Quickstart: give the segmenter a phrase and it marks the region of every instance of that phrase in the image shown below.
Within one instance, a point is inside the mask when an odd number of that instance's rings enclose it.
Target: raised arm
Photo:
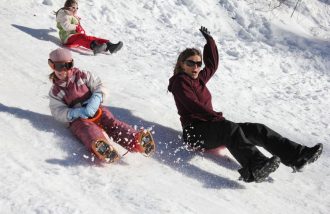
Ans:
[[[201,29],[200,30],[206,40],[206,43],[204,47],[203,54],[203,59],[205,66],[201,72],[200,73],[200,77],[206,84],[216,71],[218,67],[218,63],[219,59],[218,50],[216,44],[214,40],[207,29],[205,27],[201,27]]]

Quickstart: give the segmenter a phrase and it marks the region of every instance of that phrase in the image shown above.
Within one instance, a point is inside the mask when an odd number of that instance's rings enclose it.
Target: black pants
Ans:
[[[199,149],[212,149],[224,145],[241,165],[244,169],[244,167],[251,169],[256,167],[268,159],[257,149],[256,145],[264,148],[273,155],[278,156],[281,160],[282,163],[288,166],[292,165],[297,158],[304,146],[303,146],[283,137],[263,124],[255,123],[235,123],[228,120],[222,120],[224,121],[208,122],[196,122],[188,126],[183,129],[183,140],[191,147]]]

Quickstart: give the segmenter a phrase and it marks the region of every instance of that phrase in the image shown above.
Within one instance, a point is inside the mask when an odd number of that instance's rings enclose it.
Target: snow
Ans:
[[[72,50],[76,66],[92,72],[101,78],[108,89],[109,96],[104,102],[117,117],[138,128],[142,126],[151,129],[157,142],[157,153],[151,158],[129,153],[117,164],[101,164],[75,139],[64,125],[52,120],[48,106],[48,92],[51,84],[47,77],[50,72],[47,62],[49,52],[60,46],[53,13],[63,5],[63,0],[0,1],[0,23],[1,35],[0,64],[2,68],[0,74],[0,161],[0,212],[5,214],[14,213],[286,213],[328,213],[330,209],[330,164],[329,153],[330,131],[330,4],[329,0],[301,1],[295,13],[291,16],[296,1],[288,0],[281,7],[271,10],[266,1],[256,0],[243,1],[235,0],[187,0],[149,1],[145,0],[113,1],[100,0],[80,1],[79,10],[83,26],[88,34],[107,38],[115,42],[120,40],[124,42],[124,48],[114,55],[104,54],[93,56],[92,52],[80,48]],[[185,150],[181,143],[181,127],[172,95],[166,91],[178,53],[187,47],[203,48],[204,40],[198,30],[201,25],[208,27],[218,44],[220,56],[220,68],[209,84],[215,109],[223,112],[227,119],[238,122],[261,122],[292,140],[308,146],[318,143],[324,143],[324,153],[318,161],[308,166],[303,173],[292,173],[291,169],[283,165],[264,183],[247,183],[238,180],[239,165],[225,149],[219,154],[199,154]],[[122,155],[127,151],[117,146]]]

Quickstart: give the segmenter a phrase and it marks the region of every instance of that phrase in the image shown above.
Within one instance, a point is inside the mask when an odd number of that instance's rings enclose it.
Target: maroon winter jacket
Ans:
[[[203,51],[203,59],[205,66],[201,71],[197,79],[193,79],[188,75],[183,72],[179,73],[175,75],[170,78],[169,83],[168,89],[174,96],[175,102],[180,116],[180,120],[183,128],[190,124],[194,122],[201,121],[220,121],[225,119],[222,115],[222,112],[217,112],[213,110],[211,94],[206,86],[206,84],[216,71],[218,67],[218,51],[215,42],[212,37],[209,37]]]

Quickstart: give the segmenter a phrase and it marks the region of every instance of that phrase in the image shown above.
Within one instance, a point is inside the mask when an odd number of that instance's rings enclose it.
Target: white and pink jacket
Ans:
[[[73,68],[68,73],[68,80],[64,81],[59,80],[55,80],[51,89],[49,93],[50,101],[49,105],[50,107],[51,113],[56,120],[63,122],[70,122],[67,117],[68,112],[70,108],[81,107],[82,103],[88,99],[94,92],[98,92],[105,96],[105,90],[100,79],[93,76],[90,72],[86,71],[82,71],[77,68]]]

